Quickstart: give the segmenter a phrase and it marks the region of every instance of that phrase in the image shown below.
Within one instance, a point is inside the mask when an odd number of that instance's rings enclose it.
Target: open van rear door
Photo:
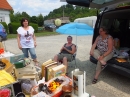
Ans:
[[[117,6],[118,4],[130,2],[130,0],[59,0],[62,2],[66,2],[70,4],[82,6],[87,7],[95,8],[100,9],[104,9],[106,7],[113,8]]]

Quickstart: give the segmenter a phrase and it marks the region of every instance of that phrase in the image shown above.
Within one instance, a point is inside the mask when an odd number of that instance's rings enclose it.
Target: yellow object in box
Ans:
[[[66,74],[66,66],[62,64],[60,65],[59,65],[51,69],[50,76],[49,78],[51,79],[58,76],[61,76]]]
[[[6,64],[6,66],[4,70],[11,74],[13,70],[13,68],[14,66],[9,62],[10,61],[5,58],[4,58],[0,60],[2,61],[2,62]]]
[[[49,60],[43,63],[42,66],[42,77],[45,77],[45,66],[54,62],[54,61],[51,60],[53,59],[49,59]]]
[[[8,73],[4,70],[0,70],[0,86],[4,86],[11,83],[15,82],[15,79]]]

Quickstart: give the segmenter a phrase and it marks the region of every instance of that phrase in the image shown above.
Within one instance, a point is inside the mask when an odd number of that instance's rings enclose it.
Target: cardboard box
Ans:
[[[49,64],[45,66],[45,71],[44,69],[45,74],[44,72],[45,77],[45,81],[48,81],[49,76],[47,75],[49,74],[48,69],[48,67],[50,71],[52,67],[55,67],[59,64],[56,62],[53,63]]]
[[[21,77],[19,78],[22,79],[31,79],[32,80],[36,78],[36,75],[35,74],[32,74],[28,75],[24,75]]]
[[[49,64],[53,63],[55,62],[51,60],[53,59],[49,59],[49,60],[43,63],[41,67],[42,69],[42,77],[46,77],[45,76],[44,72],[45,73],[44,69],[45,71],[45,66]]]
[[[21,78],[25,76],[32,75],[36,75],[37,72],[35,66],[34,67],[33,63],[30,64],[25,67],[16,69],[15,67],[15,74],[17,79]],[[35,78],[36,78],[36,77],[35,76]]]
[[[61,76],[66,74],[66,66],[62,64],[57,66],[51,69],[53,70],[49,73],[52,73],[50,75],[50,79],[55,78],[53,77]]]

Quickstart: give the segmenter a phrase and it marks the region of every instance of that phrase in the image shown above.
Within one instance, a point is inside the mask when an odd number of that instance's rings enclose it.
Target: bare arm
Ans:
[[[64,44],[60,50],[61,53],[64,48]]]
[[[108,51],[103,54],[103,58],[104,57],[108,55],[112,52],[114,43],[113,40],[113,38],[111,36],[108,40]]]
[[[36,42],[36,38],[34,33],[33,36],[34,44]]]
[[[20,34],[17,34],[17,41],[19,49],[22,49],[20,42],[20,36],[21,38]]]
[[[35,48],[37,46],[36,42],[36,38],[34,32],[33,35],[33,39]]]
[[[90,53],[90,55],[93,55],[93,53],[98,41],[98,37],[97,37],[94,43],[91,48]]]

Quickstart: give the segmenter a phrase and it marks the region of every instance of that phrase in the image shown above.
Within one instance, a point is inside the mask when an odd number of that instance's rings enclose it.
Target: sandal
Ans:
[[[97,83],[97,79],[94,78],[92,82],[92,84],[96,84]]]
[[[101,65],[101,70],[104,70],[107,65],[108,64],[104,65]]]
[[[33,63],[34,62],[36,66],[39,66],[39,62],[38,61],[34,61],[33,59]]]

